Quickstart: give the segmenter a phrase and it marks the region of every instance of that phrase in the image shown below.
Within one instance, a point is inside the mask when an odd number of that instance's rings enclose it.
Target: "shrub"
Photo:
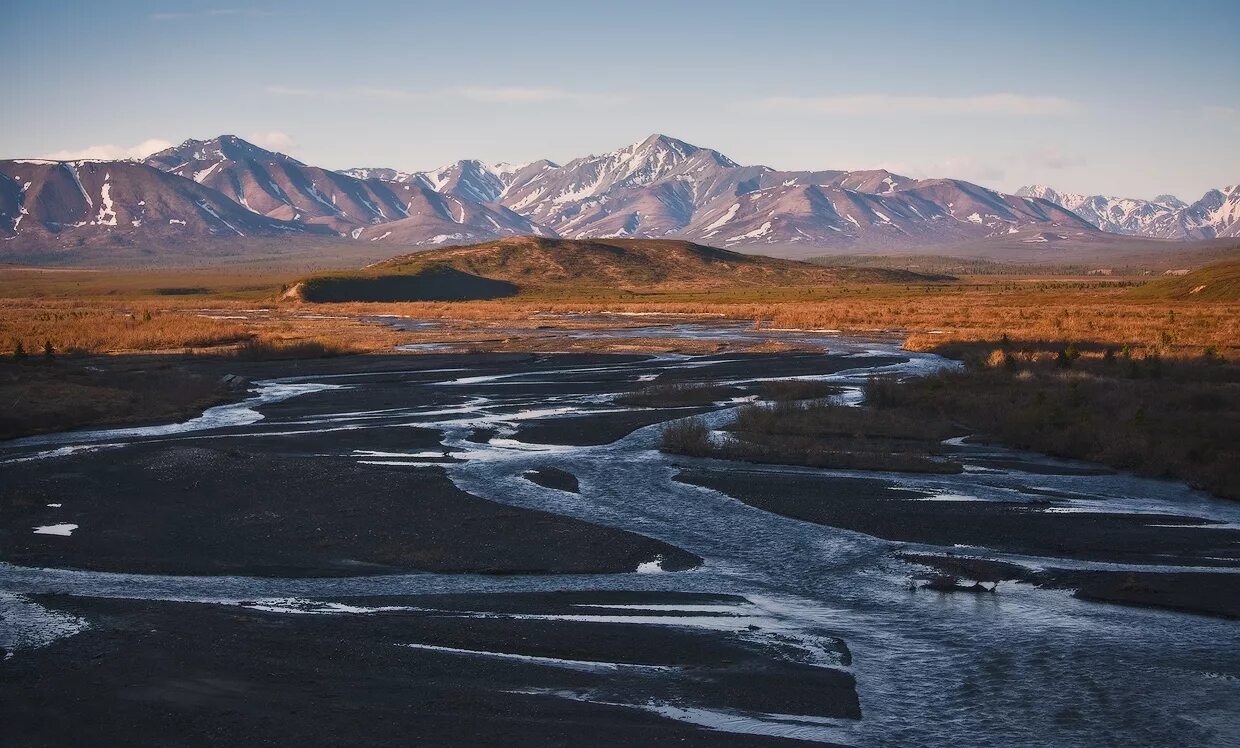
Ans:
[[[333,343],[316,340],[282,341],[256,339],[251,339],[243,343],[231,352],[234,357],[247,360],[273,360],[323,358],[354,354],[356,350]]]
[[[734,395],[739,392],[736,388],[724,385],[680,383],[652,385],[639,390],[621,395],[614,400],[619,404],[642,407],[672,407],[705,406]]]
[[[776,402],[821,399],[836,396],[842,391],[842,387],[833,383],[810,380],[779,380],[764,382],[760,385],[759,394],[762,399]]]
[[[710,431],[703,419],[699,417],[694,417],[671,422],[662,429],[661,449],[666,452],[695,456],[705,456],[710,454],[712,445],[710,437]]]
[[[863,391],[866,404],[876,408],[881,408],[893,406],[900,404],[901,395],[897,378],[890,376],[870,376],[866,381]]]

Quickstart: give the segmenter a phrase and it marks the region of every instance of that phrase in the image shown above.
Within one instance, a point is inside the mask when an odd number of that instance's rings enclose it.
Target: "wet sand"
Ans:
[[[1105,512],[1056,512],[1053,507],[1033,502],[997,502],[933,498],[929,493],[904,489],[887,480],[767,471],[739,466],[723,469],[685,469],[676,477],[680,482],[715,489],[753,506],[795,518],[864,533],[889,540],[947,546],[965,545],[1021,554],[1133,564],[1165,564],[1234,567],[1240,563],[1240,529],[1201,527],[1203,520],[1178,515]]]
[[[129,447],[101,465],[96,455],[82,454],[58,461],[53,472],[42,461],[6,466],[6,479],[0,489],[2,559],[16,564],[137,573],[182,574],[236,574],[273,577],[346,576],[416,570],[505,574],[626,572],[657,559],[668,570],[691,568],[701,560],[668,544],[554,514],[513,507],[478,498],[458,489],[438,467],[401,465],[402,458],[369,458],[377,465],[333,457],[309,457],[149,443]],[[79,527],[71,537],[35,534],[30,530],[69,515]],[[410,443],[383,445],[415,453],[425,446],[425,434],[412,431]]]
[[[773,737],[706,730],[641,709],[610,704],[627,700],[680,703],[710,710],[738,708],[849,719],[860,717],[851,675],[841,671],[803,665],[728,633],[614,624],[510,618],[460,618],[461,613],[496,607],[509,614],[553,612],[565,605],[564,595],[553,600],[488,596],[459,599],[385,598],[383,605],[417,605],[417,611],[345,616],[287,615],[238,606],[76,598],[41,598],[52,609],[87,618],[92,628],[6,664],[6,677],[0,680],[0,700],[6,704],[5,735],[17,745],[305,744],[310,745],[577,745],[587,734],[592,745],[778,746],[801,743]],[[716,597],[643,595],[640,600],[657,604],[730,602]],[[572,598],[586,604],[605,604],[618,598],[598,595]]]

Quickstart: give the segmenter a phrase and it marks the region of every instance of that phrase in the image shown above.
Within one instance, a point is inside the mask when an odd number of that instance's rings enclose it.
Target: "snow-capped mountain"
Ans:
[[[566,237],[680,237],[724,246],[791,245],[826,247],[867,243],[875,247],[957,241],[1013,232],[1018,227],[1035,224],[1084,232],[1093,228],[1071,213],[1045,201],[1019,199],[956,180],[919,181],[884,171],[779,171],[763,166],[742,166],[721,153],[658,134],[638,143],[601,156],[592,156],[540,171],[525,181],[508,183],[500,197],[501,203]]]
[[[362,180],[377,179],[386,181],[401,182],[408,181],[412,173],[389,168],[350,168],[352,169],[341,170],[340,173]]]
[[[134,161],[82,161],[0,160],[0,238],[29,240],[47,246],[82,246],[92,243],[124,243],[129,240],[170,240],[198,237],[234,238],[329,232],[324,228],[266,217],[242,207],[215,190]]]
[[[405,246],[432,246],[475,243],[502,237],[528,235],[553,237],[554,233],[531,222],[526,218],[496,203],[472,201],[456,195],[437,192],[416,182],[399,185],[394,188],[402,190],[406,201],[401,219],[353,230],[350,235],[355,239]]]
[[[81,171],[81,162],[37,164],[48,172],[46,190],[25,171],[30,162],[0,162],[0,230],[10,239],[31,236],[54,239],[72,228],[75,241],[113,241],[125,231],[155,226],[139,208],[168,204],[170,213],[157,219],[177,228],[195,222],[204,237],[256,233],[307,231],[407,247],[468,243],[515,235],[575,238],[681,238],[728,248],[759,248],[762,252],[803,255],[843,249],[876,250],[956,244],[991,238],[1032,243],[1103,236],[1095,225],[1109,231],[1179,239],[1237,235],[1237,187],[1213,191],[1190,206],[1166,196],[1148,202],[1068,194],[1033,186],[1011,196],[957,179],[914,179],[882,170],[783,171],[760,165],[741,165],[717,151],[658,134],[612,152],[574,159],[562,165],[543,160],[525,164],[494,164],[468,159],[423,172],[380,168],[329,171],[230,136],[188,141],[138,162],[98,162],[116,195],[126,195],[115,222],[88,215],[102,199],[103,182],[88,184],[85,201],[69,174]],[[141,189],[120,186],[122,179],[141,181]]]
[[[208,140],[189,140],[148,157],[144,163],[217,190],[247,209],[272,218],[327,226],[338,233],[349,233],[358,227],[405,218],[405,189],[393,189],[393,184],[379,180],[362,180],[341,173],[307,165],[286,155],[260,148],[231,134]]]
[[[721,153],[657,133],[637,143],[608,153],[576,159],[561,166],[544,160],[517,167],[464,160],[438,170],[410,174],[408,181],[422,182],[434,190],[476,201],[492,200],[525,217],[548,232],[571,238],[610,237],[679,237],[726,246],[779,245],[827,247],[865,243],[876,247],[960,241],[1015,232],[1026,225],[1088,233],[1093,228],[1070,212],[1041,199],[1020,199],[957,180],[915,180],[885,171],[778,171],[765,166],[742,166]]]
[[[1182,212],[1182,224],[1190,236],[1240,237],[1240,185],[1230,185],[1225,187],[1208,191],[1200,200],[1184,208]]]
[[[1017,191],[1017,195],[1042,198],[1074,212],[1104,231],[1153,238],[1182,240],[1240,236],[1240,186],[1235,185],[1208,191],[1202,199],[1190,205],[1171,195],[1161,195],[1151,200],[1060,192],[1047,186],[1031,185]]]

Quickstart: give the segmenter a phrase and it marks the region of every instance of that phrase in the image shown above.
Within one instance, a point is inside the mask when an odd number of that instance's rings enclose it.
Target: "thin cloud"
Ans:
[[[269,85],[264,87],[265,92],[272,95],[288,97],[333,99],[353,98],[379,100],[401,100],[419,98],[424,95],[409,90],[377,87],[354,87],[343,89],[321,89],[282,85]]]
[[[419,98],[421,95],[415,92],[403,89],[376,87],[359,87],[350,89],[349,93],[358,97],[374,99],[401,100]]]
[[[192,19],[197,18],[226,17],[271,17],[275,15],[272,11],[259,9],[241,8],[216,8],[190,12],[158,12],[149,14],[148,18],[152,21],[163,22]]]
[[[604,106],[628,101],[629,97],[623,95],[575,92],[551,87],[489,87],[475,86],[429,91],[414,91],[405,89],[368,86],[337,89],[327,88],[310,88],[278,84],[266,85],[264,91],[269,94],[287,97],[333,99],[362,99],[388,101],[417,100],[422,101],[443,101],[462,100],[480,103],[505,105],[565,102],[585,106]]]
[[[1232,106],[1220,105],[1207,105],[1200,108],[1200,112],[1208,118],[1228,120],[1235,119],[1240,119],[1240,108]]]
[[[511,104],[560,102],[568,102],[586,105],[613,104],[626,101],[630,98],[623,95],[574,92],[552,87],[522,87],[512,86],[490,87],[471,86],[455,89],[456,94],[468,100],[484,103]]]
[[[285,153],[289,153],[298,150],[299,146],[291,136],[281,130],[254,132],[248,135],[247,140],[254,144],[266,149]]]
[[[528,103],[552,101],[565,99],[571,96],[564,90],[553,88],[521,87],[465,87],[458,90],[459,95],[470,100],[493,103]]]
[[[955,178],[983,185],[996,183],[1003,180],[1007,174],[1002,167],[968,156],[950,156],[936,161],[921,163],[897,162],[883,162],[875,166],[865,168],[881,168],[899,174],[918,179]]]
[[[1009,93],[997,93],[977,96],[909,96],[885,94],[866,94],[810,97],[792,96],[779,96],[760,99],[756,102],[759,107],[770,110],[847,115],[915,114],[926,115],[1060,116],[1077,111],[1078,105],[1072,101],[1058,96],[1033,96]]]
[[[79,160],[121,160],[125,159],[140,160],[156,152],[172,147],[173,143],[167,140],[152,138],[132,146],[120,146],[112,144],[91,145],[81,149],[71,150],[62,150],[38,156],[43,159],[68,161]]]
[[[281,96],[306,97],[323,97],[328,95],[328,92],[322,90],[278,85],[268,85],[264,90],[268,93]]]
[[[1060,170],[1082,166],[1086,165],[1086,158],[1077,154],[1066,153],[1056,146],[1045,146],[1029,154],[1028,160],[1035,165],[1054,170]]]

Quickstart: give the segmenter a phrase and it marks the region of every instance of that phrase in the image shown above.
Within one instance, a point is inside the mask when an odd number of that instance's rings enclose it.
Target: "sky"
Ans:
[[[319,1],[238,3],[234,0],[90,0],[7,0],[0,32],[0,101],[6,102],[0,157],[140,157],[170,143],[231,133],[324,167],[382,166],[416,171],[467,158],[516,162],[547,158],[557,162],[610,151],[659,132],[723,152],[737,162],[786,169],[886,168],[914,177],[956,177],[1006,191],[1034,182],[1068,191],[1148,198],[1165,192],[1192,201],[1211,188],[1240,183],[1240,0],[1025,2],[994,0],[844,0],[524,2]]]

